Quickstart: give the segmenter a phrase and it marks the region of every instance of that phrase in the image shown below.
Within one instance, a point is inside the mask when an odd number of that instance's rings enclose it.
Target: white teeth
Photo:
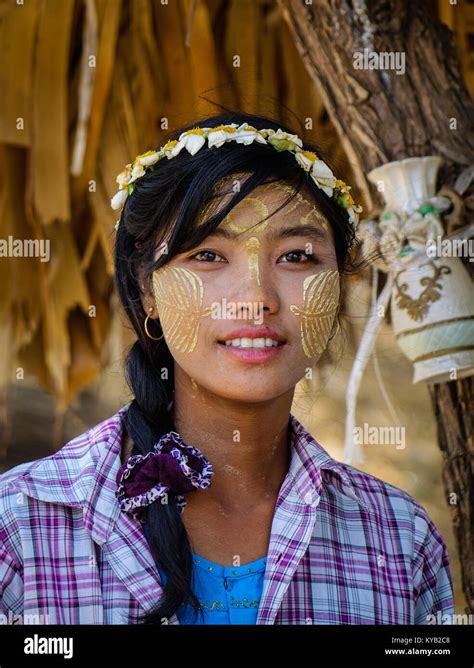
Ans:
[[[270,338],[265,338],[265,346],[268,347],[274,347],[278,346],[279,342]]]
[[[245,348],[249,348],[253,347],[253,343],[258,341],[262,339],[254,339],[243,337],[240,341],[240,347]]]
[[[243,349],[252,348],[264,348],[275,347],[279,345],[278,341],[270,338],[255,338],[243,337],[225,341],[226,346],[238,347]]]

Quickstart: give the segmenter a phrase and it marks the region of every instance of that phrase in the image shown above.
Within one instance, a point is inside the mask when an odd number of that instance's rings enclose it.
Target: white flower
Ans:
[[[332,198],[333,196],[334,189],[331,187],[323,184],[320,179],[315,178],[311,173],[311,177],[315,184],[329,197]]]
[[[164,154],[169,159],[176,157],[180,152],[184,146],[184,143],[180,145],[179,141],[173,140],[166,143],[162,150]]]
[[[120,189],[114,196],[111,200],[111,205],[112,209],[117,210],[121,208],[124,204],[128,196],[128,192],[127,189]]]
[[[350,223],[351,221],[356,227],[359,221],[359,215],[357,215],[363,211],[363,210],[362,206],[354,204],[353,206],[347,209],[349,216]]]
[[[245,122],[237,129],[237,136],[233,137],[236,143],[247,145],[249,145],[256,141],[263,144],[267,144],[266,140],[259,131]]]
[[[145,174],[145,170],[143,166],[144,165],[134,163],[133,166],[129,183],[132,183]]]
[[[321,160],[317,160],[312,164],[311,176],[315,182],[329,197],[333,197],[333,190],[336,185],[336,180],[330,168]]]
[[[135,159],[135,163],[137,163],[145,167],[147,167],[155,164],[164,156],[164,152],[160,150],[161,151],[149,151],[139,156]]]
[[[302,148],[303,144],[302,140],[295,134],[290,134],[280,129],[276,132],[270,129],[267,131],[270,142],[272,143],[272,140],[278,140],[276,141],[283,140],[289,142],[298,147]]]
[[[316,153],[303,149],[303,141],[295,134],[291,134],[279,128],[276,132],[273,128],[257,129],[245,121],[239,127],[236,123],[226,124],[211,128],[195,127],[182,133],[177,140],[170,140],[158,150],[150,150],[136,157],[133,163],[129,163],[116,179],[120,189],[111,200],[111,205],[114,210],[122,208],[129,194],[129,186],[146,174],[146,170],[154,165],[165,156],[169,159],[177,156],[185,148],[192,157],[205,145],[207,139],[209,148],[214,147],[219,148],[229,141],[249,146],[255,141],[262,144],[270,144],[278,151],[289,151],[293,153],[299,166],[309,173],[315,184],[330,198],[335,198],[336,203],[347,211],[350,222],[358,224],[358,215],[363,208],[355,204],[349,192],[350,188],[343,182],[337,180],[328,165],[318,157]]]
[[[173,157],[176,155],[184,148],[192,155],[195,155],[202,147],[205,144],[206,140],[205,136],[203,134],[189,131],[180,135],[178,143],[174,149],[172,149]]]
[[[336,183],[336,180],[331,170],[326,163],[322,160],[317,160],[313,163],[312,170],[312,175],[316,178],[327,181],[328,183],[331,182],[332,187],[335,187]]]
[[[229,131],[226,129],[237,128],[237,124],[233,123],[225,126],[219,126],[215,129],[211,129],[207,136],[208,140],[208,145],[210,149],[212,146],[221,147],[228,139],[234,139],[236,135],[236,132],[231,130]]]
[[[166,154],[169,160],[170,159],[176,157],[187,144],[186,140],[181,140],[183,141],[178,141],[178,143],[168,150]]]
[[[131,163],[129,163],[117,176],[115,181],[119,184],[120,188],[124,188],[128,185],[130,181],[131,171]]]
[[[317,159],[315,155],[307,151],[297,151],[295,154],[295,158],[299,165],[306,171],[310,171],[311,168],[315,160]],[[314,158],[309,157],[309,155],[314,155]]]

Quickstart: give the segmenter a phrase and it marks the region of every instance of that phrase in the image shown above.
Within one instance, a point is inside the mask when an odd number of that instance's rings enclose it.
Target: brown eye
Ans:
[[[192,256],[192,259],[195,259],[201,262],[212,262],[216,261],[216,258],[220,258],[221,261],[223,258],[215,252],[210,250],[202,250]]]
[[[314,254],[307,254],[304,250],[298,249],[290,251],[281,256],[281,258],[285,258],[282,262],[295,263],[304,263],[310,260],[316,261]]]

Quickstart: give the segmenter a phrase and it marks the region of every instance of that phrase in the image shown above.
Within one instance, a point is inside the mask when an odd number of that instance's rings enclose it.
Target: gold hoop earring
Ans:
[[[155,337],[150,334],[148,330],[148,321],[150,317],[150,315],[154,308],[150,308],[150,314],[146,316],[144,323],[144,329],[147,336],[151,339],[157,341],[161,340],[164,336],[164,334],[158,337]]]

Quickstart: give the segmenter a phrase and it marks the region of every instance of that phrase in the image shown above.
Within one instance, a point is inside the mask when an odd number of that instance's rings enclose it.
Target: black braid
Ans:
[[[165,343],[155,344],[154,351],[161,350],[159,356],[155,351],[155,360],[151,359],[138,340],[129,351],[126,368],[128,382],[135,396],[126,414],[124,422],[125,428],[134,443],[133,454],[145,454],[152,450],[154,445],[165,432],[175,429],[168,411],[169,395],[166,385],[161,378],[162,370],[166,370],[170,378],[168,385],[173,387],[173,359]],[[139,623],[154,624],[166,623],[182,603],[189,602],[198,607],[198,602],[190,586],[192,570],[192,556],[190,543],[174,496],[170,494],[167,503],[156,502],[146,508],[145,519],[149,528],[149,545],[156,564],[166,572],[167,580],[163,598],[153,610],[139,619]],[[162,363],[158,369],[160,358]]]

